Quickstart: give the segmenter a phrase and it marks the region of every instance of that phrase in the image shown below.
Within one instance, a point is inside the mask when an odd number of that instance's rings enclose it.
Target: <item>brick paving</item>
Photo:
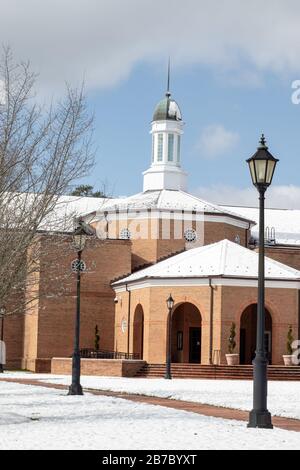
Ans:
[[[129,401],[148,404],[170,408],[212,417],[231,420],[248,421],[249,412],[235,409],[219,407],[213,405],[209,405],[172,399],[133,394],[128,393],[89,389],[84,389],[85,391],[94,395],[104,396],[124,399]],[[54,384],[31,379],[22,379],[0,378],[0,381],[15,383],[24,385],[43,386],[41,387],[52,388],[62,390],[67,390],[68,386],[58,384]],[[296,419],[274,416],[273,416],[272,420],[275,427],[286,430],[300,432],[300,420]]]

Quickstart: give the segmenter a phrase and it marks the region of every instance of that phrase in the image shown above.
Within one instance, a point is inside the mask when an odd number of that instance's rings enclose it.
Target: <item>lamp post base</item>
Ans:
[[[256,428],[273,429],[272,420],[272,419],[271,415],[269,411],[263,411],[253,410],[250,412],[249,419],[248,428]]]
[[[165,374],[164,379],[168,380],[172,380],[172,376],[168,374]]]
[[[79,384],[72,384],[69,388],[68,395],[83,395],[83,393],[82,386]]]
[[[3,365],[1,363],[0,365],[0,373],[3,373],[4,371]]]

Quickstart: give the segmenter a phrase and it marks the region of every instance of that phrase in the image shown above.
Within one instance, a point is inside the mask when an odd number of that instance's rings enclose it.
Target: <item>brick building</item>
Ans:
[[[81,347],[94,349],[95,343],[95,327],[100,331],[100,350],[132,353],[149,362],[160,363],[165,362],[167,322],[166,299],[171,292],[175,301],[172,336],[172,358],[173,362],[212,363],[224,363],[231,323],[235,322],[237,330],[237,349],[241,363],[249,364],[253,358],[256,326],[257,272],[257,209],[225,206],[208,203],[188,193],[186,189],[187,175],[181,166],[181,141],[183,133],[183,122],[179,107],[168,91],[165,98],[159,102],[155,110],[151,126],[152,146],[151,166],[144,174],[144,187],[141,193],[125,198],[110,199],[68,198],[59,201],[57,212],[65,214],[67,223],[64,227],[56,224],[55,213],[41,228],[38,235],[41,246],[38,272],[32,287],[27,288],[19,303],[25,306],[20,314],[6,316],[4,323],[4,338],[6,343],[8,366],[38,371],[50,371],[52,357],[70,357],[72,352],[75,314],[75,277],[69,268],[76,255],[72,247],[73,219],[79,216],[96,228],[97,236],[89,240],[83,255],[87,268],[82,280],[81,331]],[[292,326],[294,337],[299,338],[300,234],[300,211],[266,210],[266,240],[268,259],[266,263],[266,347],[272,364],[281,364],[285,350],[288,328]],[[36,295],[29,308],[26,300],[33,296],[33,290]]]

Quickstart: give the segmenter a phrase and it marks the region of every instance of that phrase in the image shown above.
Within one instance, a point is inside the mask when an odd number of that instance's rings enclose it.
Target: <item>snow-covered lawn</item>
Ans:
[[[249,411],[252,407],[252,381],[246,381],[196,380],[175,380],[169,381],[162,379],[151,379],[117,378],[82,376],[81,383],[85,388],[134,393],[147,395],[201,403],[244,410]],[[269,409],[273,415],[282,416],[300,419],[300,382],[277,382],[269,381]],[[70,376],[62,376],[16,373],[6,373],[2,376],[13,377],[30,377],[43,380],[49,382],[70,385]]]
[[[264,449],[300,449],[300,433],[277,429],[271,430],[259,430],[247,429],[244,422],[223,420],[157,406],[143,404],[117,398],[94,396],[88,393],[81,397],[67,396],[65,391],[12,383],[0,382],[0,449],[140,449]]]

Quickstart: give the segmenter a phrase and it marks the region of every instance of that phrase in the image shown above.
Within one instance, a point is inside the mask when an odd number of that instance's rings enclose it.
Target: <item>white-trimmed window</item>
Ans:
[[[152,138],[152,162],[154,162],[155,156],[155,135],[153,135]]]
[[[182,136],[178,135],[177,140],[177,162],[180,162],[180,158],[181,144],[181,137]]]
[[[157,145],[157,161],[161,162],[162,160],[163,162],[163,134],[159,133],[161,134],[158,134]]]
[[[129,240],[131,237],[131,233],[129,229],[127,228],[123,228],[120,233],[120,238],[124,240]]]
[[[191,243],[196,242],[197,238],[197,234],[195,230],[191,228],[187,229],[186,229],[184,233],[184,239],[189,243]]]
[[[174,149],[174,134],[168,134],[168,161],[171,162],[173,161]]]

